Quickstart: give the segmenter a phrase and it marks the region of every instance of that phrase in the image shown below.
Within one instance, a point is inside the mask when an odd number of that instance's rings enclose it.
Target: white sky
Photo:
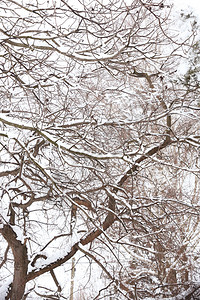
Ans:
[[[198,0],[174,0],[174,2],[183,7],[184,5],[184,7],[189,5],[196,8],[199,8],[200,11],[200,1]]]
[[[188,9],[192,8],[194,12],[195,15],[198,16],[198,17],[200,21],[200,1],[198,0],[173,0],[173,1],[175,5],[176,6],[180,9],[185,9],[190,8]]]

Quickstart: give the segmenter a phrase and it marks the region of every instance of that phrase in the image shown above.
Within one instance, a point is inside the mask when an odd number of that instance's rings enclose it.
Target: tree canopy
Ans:
[[[173,16],[173,6],[167,1],[118,0],[84,1],[1,0],[0,9],[0,157],[0,182],[1,284],[0,291],[5,299],[69,299],[197,299],[200,286],[198,281],[199,253],[199,148],[200,144],[199,67],[199,48],[198,23],[192,15],[180,14],[180,24],[187,26],[187,32],[182,33]],[[71,269],[71,259],[76,259],[76,272],[73,263]]]

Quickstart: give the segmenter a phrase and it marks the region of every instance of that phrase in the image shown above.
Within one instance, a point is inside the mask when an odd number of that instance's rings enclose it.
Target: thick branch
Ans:
[[[116,219],[113,214],[112,211],[114,212],[115,210],[115,201],[114,197],[109,196],[109,207],[110,211],[109,211],[107,216],[104,221],[102,226],[102,230],[98,228],[99,229],[94,230],[84,238],[80,241],[82,245],[85,245],[91,242],[99,236],[103,231],[107,229],[113,224]],[[140,163],[148,158],[152,156],[162,149],[165,148],[172,143],[171,139],[167,137],[162,144],[152,148],[145,154],[138,158],[128,171],[123,175],[118,183],[118,187],[122,187],[125,182],[128,178],[130,176],[137,170],[139,163]],[[115,194],[118,190],[119,189],[115,188],[114,190]]]
[[[72,257],[73,257],[76,252],[78,251],[78,246],[77,248],[78,243],[76,243],[71,249],[64,257],[60,258],[53,262],[43,267],[37,271],[33,271],[28,274],[27,277],[27,282],[34,279],[43,274],[47,272],[49,272],[55,268],[58,267],[63,264],[67,261]]]

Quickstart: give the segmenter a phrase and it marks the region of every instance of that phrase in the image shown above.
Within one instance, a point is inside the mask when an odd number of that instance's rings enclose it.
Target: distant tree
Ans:
[[[190,299],[198,293],[200,285],[196,280],[198,276],[199,210],[199,148],[200,144],[198,95],[196,87],[191,88],[175,74],[184,53],[194,50],[196,44],[194,27],[187,39],[179,39],[178,29],[173,25],[170,17],[171,7],[165,1],[151,0],[117,1],[113,0],[103,1],[26,1],[2,0],[0,8],[1,37],[0,48],[0,95],[1,99],[0,128],[0,187],[1,279],[1,295],[6,299],[69,299],[70,289],[66,278],[70,268],[67,264],[72,257],[78,257],[77,269],[82,258],[87,258],[88,266],[93,273],[83,287],[83,293],[74,294],[74,299],[112,299],[137,299],[169,297],[173,299]],[[103,273],[104,283],[97,285],[92,262]],[[46,281],[42,280],[44,274],[48,275]]]
[[[195,41],[191,46],[189,51],[183,57],[183,64],[185,63],[186,66],[185,71],[182,75],[181,79],[183,84],[191,91],[195,92],[195,90],[198,94],[200,88],[199,83],[199,78],[200,66],[199,68],[200,61],[199,57],[200,51],[200,45],[198,31],[199,33],[199,24],[197,20],[197,19],[192,12],[190,13],[186,12],[186,13],[182,12],[180,20],[181,20],[187,24],[191,24],[191,31],[195,33],[196,37]]]

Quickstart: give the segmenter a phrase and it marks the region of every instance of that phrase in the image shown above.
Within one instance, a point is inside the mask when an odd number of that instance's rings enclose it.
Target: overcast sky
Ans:
[[[195,15],[199,17],[199,21],[200,19],[200,1],[198,0],[173,0],[176,6],[180,9],[192,8],[195,14]]]
[[[181,6],[187,6],[189,5],[193,7],[198,8],[200,9],[200,4],[199,0],[174,0],[174,2]]]

